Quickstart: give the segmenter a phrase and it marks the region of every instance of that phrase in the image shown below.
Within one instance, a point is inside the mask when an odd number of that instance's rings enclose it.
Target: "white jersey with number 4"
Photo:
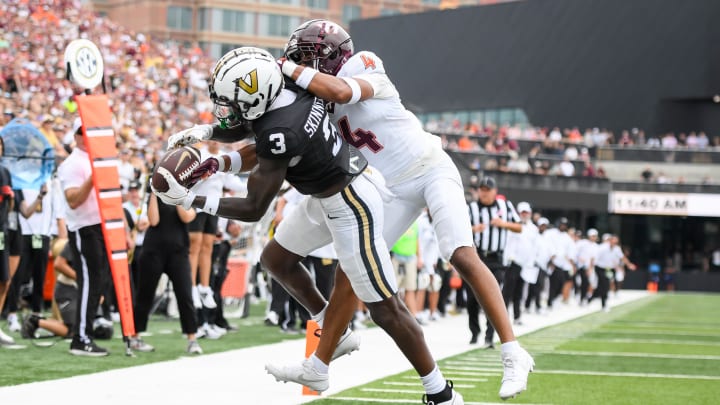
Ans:
[[[368,82],[375,92],[372,98],[352,104],[334,104],[329,110],[338,130],[348,142],[360,150],[371,165],[384,176],[388,187],[397,197],[384,206],[384,220],[383,236],[390,246],[411,226],[426,206],[430,210],[441,255],[448,261],[458,247],[473,246],[469,214],[465,204],[464,191],[460,175],[452,160],[442,148],[439,138],[425,131],[417,118],[403,106],[397,90],[386,74],[381,60],[373,52],[363,51],[351,57],[343,66],[337,77],[351,77]]]
[[[351,77],[368,82],[374,88],[374,97],[354,104],[335,104],[330,110],[332,119],[345,139],[361,151],[371,165],[381,172],[390,186],[430,168],[437,158],[438,150],[442,150],[439,138],[425,131],[416,116],[404,107],[397,91],[385,72],[382,60],[372,52],[362,51],[355,54],[346,62],[338,73],[337,77]]]

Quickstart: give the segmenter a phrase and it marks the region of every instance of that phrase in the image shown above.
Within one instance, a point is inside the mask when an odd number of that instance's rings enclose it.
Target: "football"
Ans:
[[[156,163],[151,178],[151,183],[154,189],[160,192],[165,192],[169,189],[169,185],[163,176],[158,173],[158,169],[162,167],[169,171],[180,184],[185,187],[190,188],[194,184],[190,184],[190,176],[195,169],[199,166],[201,159],[201,155],[199,150],[192,146],[183,146],[169,151]]]

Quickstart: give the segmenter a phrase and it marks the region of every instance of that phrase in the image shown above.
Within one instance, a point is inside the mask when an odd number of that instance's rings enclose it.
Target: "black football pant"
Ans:
[[[469,328],[473,336],[479,335],[480,331],[479,318],[480,306],[468,283],[463,282],[463,287],[466,293]],[[494,256],[480,257],[492,272],[500,286],[502,286],[505,270],[499,255],[492,255]],[[495,330],[488,318],[486,322],[486,327],[485,342],[492,342],[494,337]]]
[[[526,310],[529,310],[532,302],[534,302],[537,310],[542,309],[541,302],[541,295],[547,276],[546,272],[540,268],[536,282],[536,283],[528,285],[528,293],[525,302],[525,306]]]
[[[187,248],[181,248],[174,251],[156,250],[149,248],[144,248],[140,260],[142,271],[138,278],[134,316],[135,320],[135,325],[137,332],[146,331],[148,320],[155,296],[156,288],[162,274],[166,273],[172,285],[177,304],[183,334],[195,334],[198,329],[192,297],[191,271]]]
[[[521,303],[524,285],[524,282],[520,275],[521,271],[521,267],[514,262],[506,269],[502,292],[503,298],[505,302],[506,309],[512,301],[513,307],[513,313],[515,321],[521,317]]]
[[[69,241],[73,255],[73,267],[76,271],[78,290],[77,322],[74,326],[74,335],[83,342],[88,343],[92,334],[94,321],[101,296],[106,292],[111,281],[110,270],[101,224],[81,228],[73,232],[69,232]]]

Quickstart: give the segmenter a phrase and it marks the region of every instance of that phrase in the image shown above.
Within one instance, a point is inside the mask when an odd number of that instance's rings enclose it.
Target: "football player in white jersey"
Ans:
[[[451,262],[469,284],[499,334],[502,343],[502,357],[505,370],[499,394],[504,399],[513,397],[526,389],[528,374],[534,366],[534,360],[516,341],[499,287],[493,275],[478,256],[474,247],[461,177],[450,157],[442,149],[439,138],[425,131],[416,117],[405,108],[394,85],[386,74],[381,58],[369,51],[354,52],[351,38],[341,26],[326,20],[310,20],[296,29],[289,40],[281,70],[300,86],[329,102],[328,109],[336,126],[346,140],[361,151],[371,165],[383,174],[387,185],[397,198],[385,206],[385,240],[390,244],[397,240],[427,206],[432,217],[443,257]],[[338,272],[335,287],[325,314],[322,338],[315,355],[328,364],[338,341],[354,312],[354,301],[346,298],[353,292],[342,272]]]

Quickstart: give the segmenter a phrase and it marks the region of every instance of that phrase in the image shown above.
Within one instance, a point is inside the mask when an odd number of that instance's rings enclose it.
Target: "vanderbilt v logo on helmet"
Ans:
[[[240,77],[236,79],[236,85],[250,95],[255,94],[258,90],[258,86],[257,69],[254,69],[244,77]]]
[[[243,120],[255,120],[264,114],[284,87],[284,81],[282,73],[274,57],[265,50],[253,47],[243,47],[232,50],[223,56],[217,63],[210,78],[209,89],[210,97],[215,105],[213,113],[220,122],[221,126],[226,128],[241,125]]]

